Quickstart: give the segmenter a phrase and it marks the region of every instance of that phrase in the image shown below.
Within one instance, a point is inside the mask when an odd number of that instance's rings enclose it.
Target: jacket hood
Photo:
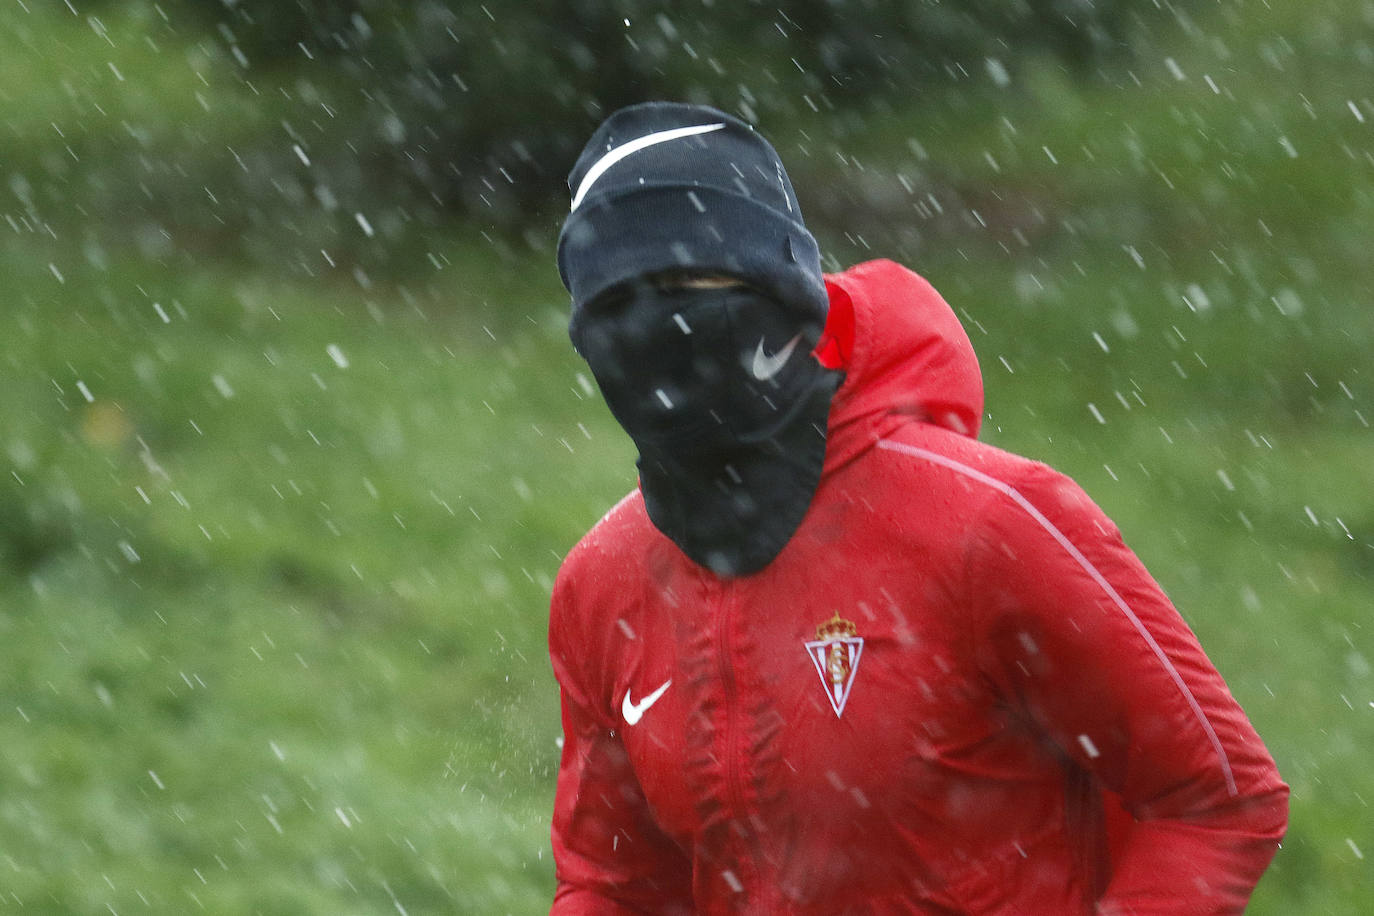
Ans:
[[[973,439],[978,434],[983,410],[983,384],[977,358],[963,326],[940,294],[923,277],[891,261],[877,259],[825,277],[829,308],[826,328],[814,354],[824,366],[845,372],[845,379],[832,401],[828,424],[829,445],[825,465],[828,473],[857,457],[895,426],[913,419],[940,426]]]

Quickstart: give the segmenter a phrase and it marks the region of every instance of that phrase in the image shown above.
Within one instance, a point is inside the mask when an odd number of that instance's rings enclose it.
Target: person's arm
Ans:
[[[1038,465],[994,499],[968,571],[984,629],[984,667],[1004,694],[1074,761],[1119,796],[1132,819],[1123,842],[1115,845],[1110,878],[1097,912],[1104,914],[1240,914],[1286,829],[1288,792],[1263,744],[1184,621],[1099,508],[1071,480]]]
[[[561,686],[563,743],[552,825],[552,840],[557,886],[551,912],[555,916],[616,916],[637,913],[670,914],[691,912],[691,864],[685,854],[657,827],[621,741],[604,714],[600,714],[581,686],[576,664],[593,655],[562,627],[562,589],[556,588],[550,631],[551,660]]]

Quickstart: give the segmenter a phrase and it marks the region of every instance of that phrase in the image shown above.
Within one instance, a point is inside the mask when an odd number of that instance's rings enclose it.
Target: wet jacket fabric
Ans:
[[[775,560],[756,574],[724,579],[691,562],[649,522],[638,492],[625,497],[569,553],[554,584],[550,653],[562,693],[564,742],[552,825],[557,879],[553,913],[846,913],[999,916],[1240,913],[1285,830],[1287,793],[1265,748],[1188,628],[1106,517],[1076,484],[1046,466],[976,441],[983,388],[973,349],[951,310],[925,280],[894,263],[879,260],[827,277],[831,313],[816,358],[846,373],[830,412],[824,475],[801,527]]]

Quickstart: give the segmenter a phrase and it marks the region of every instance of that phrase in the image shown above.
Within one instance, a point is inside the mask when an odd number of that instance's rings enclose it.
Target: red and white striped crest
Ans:
[[[828,698],[837,717],[841,717],[853,685],[864,644],[863,638],[858,635],[854,623],[843,619],[837,614],[817,628],[817,638],[804,644],[820,677]]]

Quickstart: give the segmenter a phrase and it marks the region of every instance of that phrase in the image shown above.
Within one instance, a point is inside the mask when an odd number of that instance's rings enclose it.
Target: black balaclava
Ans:
[[[694,561],[723,576],[756,573],[774,559],[796,531],[817,488],[824,459],[827,412],[841,375],[823,368],[811,354],[824,324],[827,303],[815,240],[805,228],[790,184],[774,149],[748,125],[711,108],[670,103],[650,103],[616,111],[592,136],[569,177],[574,206],[559,239],[559,270],[574,299],[569,336],[594,373],[611,411],[637,445],[641,486],[650,520]],[[706,287],[680,282],[683,277],[731,277],[736,285]]]

